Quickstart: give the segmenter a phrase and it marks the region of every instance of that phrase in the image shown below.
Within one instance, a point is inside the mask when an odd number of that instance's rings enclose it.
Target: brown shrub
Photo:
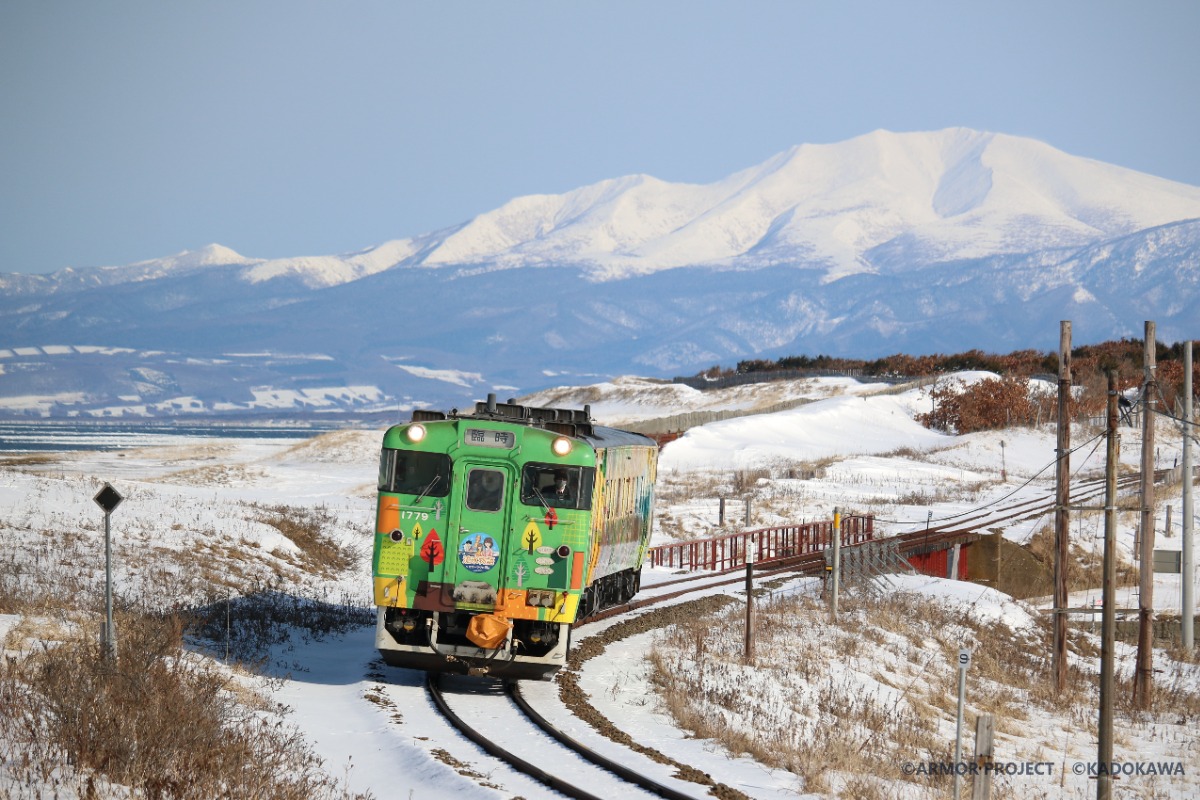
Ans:
[[[1032,425],[1039,420],[1039,401],[1030,394],[1028,382],[1024,379],[1008,376],[1001,378],[988,378],[966,386],[962,381],[944,381],[934,385],[928,392],[935,406],[929,413],[917,415],[917,421],[929,428],[960,434],[983,430],[1000,429],[1016,424]]]
[[[323,770],[320,760],[300,737],[277,718],[256,714],[238,703],[228,687],[228,678],[211,664],[181,651],[181,623],[175,618],[142,617],[121,619],[117,659],[103,657],[100,645],[86,634],[4,665],[0,674],[0,702],[6,710],[0,717],[0,760],[14,773],[13,792],[70,787],[85,797],[126,796],[121,792],[98,794],[97,785],[119,784],[153,800],[182,800],[216,798],[279,798],[283,800],[348,796]]]

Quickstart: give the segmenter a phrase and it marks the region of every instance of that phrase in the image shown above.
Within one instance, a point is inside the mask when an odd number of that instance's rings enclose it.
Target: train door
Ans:
[[[463,498],[459,506],[458,534],[447,549],[447,580],[453,583],[452,596],[459,610],[490,611],[494,609],[505,568],[505,534],[510,528],[511,506],[514,500],[514,475],[507,465],[463,459],[457,463],[454,477],[456,496]]]

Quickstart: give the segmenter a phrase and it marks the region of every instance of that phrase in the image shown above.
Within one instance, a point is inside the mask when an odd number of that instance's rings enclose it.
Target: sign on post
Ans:
[[[116,654],[116,639],[112,605],[111,533],[110,522],[111,514],[124,499],[116,489],[106,482],[93,499],[105,512],[105,621],[102,627],[101,638],[104,652],[107,657],[113,658]]]
[[[106,514],[110,514],[122,501],[124,498],[116,489],[106,482],[103,487],[94,497],[94,501],[103,509]]]
[[[1178,574],[1182,574],[1182,551],[1176,550],[1153,549],[1153,572],[1157,573]]]
[[[970,664],[972,651],[966,648],[960,648],[958,655],[959,682],[958,691],[956,737],[954,758],[956,767],[954,776],[953,793],[954,800],[959,800],[961,789],[961,778],[960,769],[962,762],[961,740],[964,712],[966,671]]]

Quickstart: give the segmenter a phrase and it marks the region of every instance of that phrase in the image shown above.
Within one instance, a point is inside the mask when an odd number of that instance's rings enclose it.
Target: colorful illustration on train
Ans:
[[[388,665],[515,678],[549,678],[568,661],[571,625],[601,609],[626,602],[636,594],[650,534],[658,446],[646,436],[593,424],[589,410],[538,408],[497,402],[492,394],[468,413],[416,410],[411,421],[385,432],[380,460],[373,563],[374,601],[378,608],[376,645]]]

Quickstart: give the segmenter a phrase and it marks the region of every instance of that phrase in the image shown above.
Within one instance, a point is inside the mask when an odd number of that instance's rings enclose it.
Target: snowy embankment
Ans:
[[[112,516],[117,591],[123,600],[156,608],[216,602],[225,597],[266,589],[345,603],[369,603],[370,547],[379,431],[345,431],[306,440],[272,441],[197,438],[141,449],[10,457],[0,467],[0,562],[50,591],[76,598],[83,613],[68,616],[72,624],[93,625],[103,577],[103,516],[91,499],[106,480],[127,498]],[[750,500],[753,527],[828,518],[834,509],[876,515],[879,534],[897,533],[1004,501],[1046,497],[1053,484],[1054,430],[1050,427],[950,436],[926,430],[912,419],[930,402],[919,389],[897,392],[883,386],[823,378],[773,387],[771,401],[810,400],[789,410],[713,423],[690,431],[662,451],[655,543],[716,534],[718,498],[734,500],[726,530],[742,527],[742,501]],[[422,698],[419,675],[378,665],[369,628],[320,640],[294,639],[273,650],[270,670],[287,678],[272,686],[273,696],[291,708],[290,718],[349,787],[381,797],[459,798],[549,795],[507,772],[446,728]],[[766,766],[682,731],[660,704],[645,654],[672,645],[648,634],[615,645],[587,665],[581,683],[605,716],[685,763],[695,763],[753,798],[793,797],[805,789],[795,774]],[[581,390],[581,403],[563,389],[552,403],[590,406],[599,422],[610,424],[701,407],[751,410],[756,400],[750,392],[698,393],[631,379]],[[1067,721],[1022,705],[1028,731],[1002,730],[997,743],[1004,760],[1081,761],[1093,746],[1092,716]],[[1037,628],[1037,608],[972,584],[922,578],[903,582],[901,589],[987,617],[987,623],[1018,638]],[[1126,737],[1119,752],[1125,760],[1184,760],[1193,771],[1200,758],[1191,730],[1153,721],[1145,741]],[[354,554],[355,564],[339,571],[314,561],[279,521],[286,511],[319,519],[325,534]],[[17,657],[55,634],[48,620],[0,616],[6,652]],[[1104,448],[1093,445],[1097,430],[1073,430],[1072,472],[1079,478],[1102,473]],[[830,661],[850,679],[897,654],[865,643],[852,661]],[[1021,796],[1074,796],[1076,778],[1052,781],[1037,777],[1020,785]],[[945,671],[913,672],[898,660],[893,669],[933,696],[950,684]],[[1053,519],[1046,515],[995,524],[1007,537],[1022,544]],[[1197,776],[1156,782],[1145,796],[1180,797],[1200,791]],[[1071,527],[1080,547],[1096,551],[1099,532],[1096,516],[1081,516]],[[1159,437],[1158,464],[1169,467],[1178,454],[1179,437],[1165,424]],[[1122,470],[1137,468],[1138,431],[1123,429]],[[1129,559],[1137,519],[1122,513],[1118,533],[1123,558]],[[531,686],[531,699],[554,715],[555,685]],[[1158,598],[1178,597],[1177,576],[1158,576]],[[1180,547],[1178,512],[1171,530],[1160,536],[1158,548]],[[900,797],[925,797],[928,784],[898,784]],[[1177,673],[1187,692],[1200,693],[1195,668]],[[933,663],[947,643],[930,639],[920,661]],[[822,641],[822,623],[813,618],[803,626],[812,643]],[[895,752],[900,761],[928,761],[930,752]],[[1084,653],[1075,659],[1083,672],[1094,672],[1095,657]],[[772,590],[778,595],[808,591],[801,582]],[[647,570],[646,585],[670,577]],[[933,728],[946,741],[945,716]],[[780,673],[778,691],[786,692],[787,678]]]

